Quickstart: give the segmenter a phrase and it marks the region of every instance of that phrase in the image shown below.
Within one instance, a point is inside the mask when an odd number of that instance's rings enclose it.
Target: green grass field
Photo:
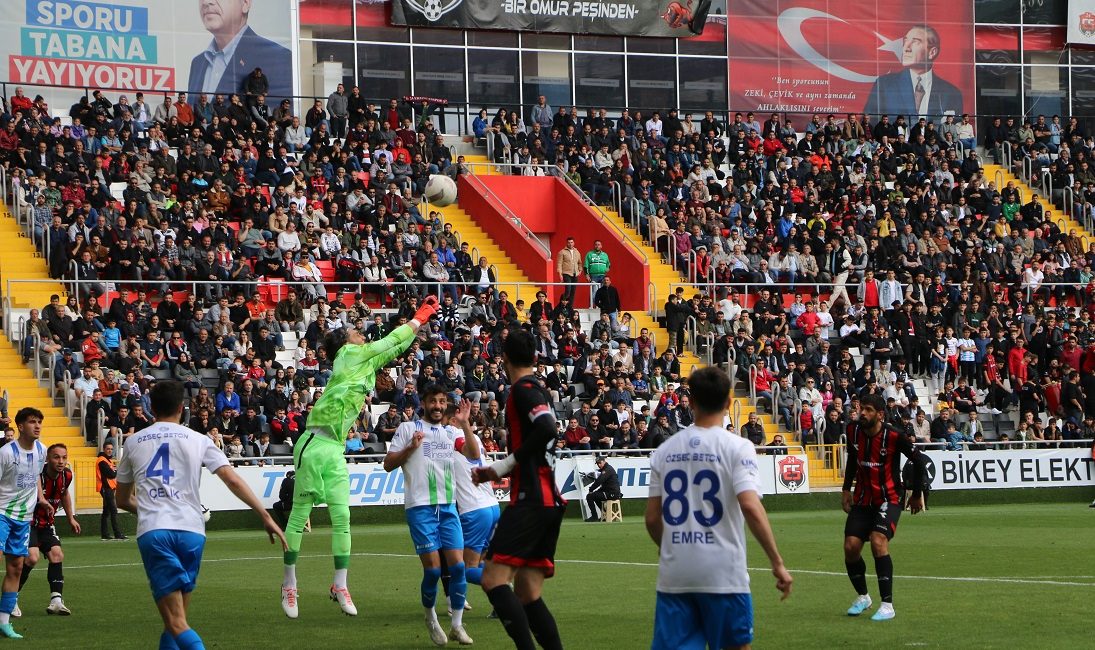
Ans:
[[[771,518],[782,552],[795,578],[793,597],[780,603],[758,546],[750,547],[758,647],[943,648],[1090,648],[1091,604],[1095,598],[1095,572],[1091,552],[1095,515],[1082,504],[937,507],[919,516],[904,515],[894,544],[896,620],[882,624],[843,615],[854,595],[844,574],[841,547],[843,512],[775,513]],[[355,526],[350,587],[361,614],[355,618],[344,617],[326,595],[332,567],[326,555],[330,538],[320,530],[305,537],[299,569],[302,617],[292,622],[283,617],[279,606],[280,556],[258,531],[212,532],[189,620],[211,648],[353,647],[433,648],[425,634],[418,594],[420,569],[404,525]],[[649,648],[657,557],[639,517],[628,516],[622,524],[587,524],[568,518],[560,538],[558,576],[547,584],[545,599],[556,615],[567,648]],[[75,614],[66,618],[46,617],[47,591],[44,564],[36,570],[20,599],[23,618],[14,622],[27,647],[101,648],[155,648],[160,629],[134,541],[102,543],[97,539],[66,537],[66,601]],[[512,648],[499,622],[485,618],[490,609],[483,593],[473,586],[465,625],[479,648]],[[83,525],[93,529],[93,518],[84,516]],[[871,577],[870,586],[877,603],[877,585]]]

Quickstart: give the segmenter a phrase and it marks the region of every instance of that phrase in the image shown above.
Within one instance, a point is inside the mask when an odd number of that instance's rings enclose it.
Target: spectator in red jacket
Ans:
[[[569,421],[568,427],[564,434],[565,448],[572,450],[585,450],[587,451],[591,449],[591,439],[587,431],[583,428],[579,426],[577,418],[572,417]]]
[[[803,332],[805,336],[810,337],[814,335],[820,325],[820,319],[816,312],[814,303],[811,302],[806,304],[806,311],[800,315],[796,322],[797,327]]]
[[[1028,366],[1027,353],[1024,339],[1019,338],[1013,348],[1008,353],[1008,371],[1013,379],[1012,384],[1014,386],[1022,385],[1027,381],[1028,373]]]

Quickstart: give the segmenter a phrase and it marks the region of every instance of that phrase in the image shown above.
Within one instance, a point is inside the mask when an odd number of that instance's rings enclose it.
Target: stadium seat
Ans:
[[[603,511],[602,520],[607,523],[616,522],[622,522],[623,520],[620,500],[609,500],[604,502],[602,507]]]
[[[287,444],[274,444],[272,443],[269,448],[269,455],[277,457],[288,456],[292,456],[293,450],[291,446]]]
[[[364,443],[363,453],[370,455],[383,455],[387,453],[387,449],[385,444],[381,442],[374,442],[372,443]]]

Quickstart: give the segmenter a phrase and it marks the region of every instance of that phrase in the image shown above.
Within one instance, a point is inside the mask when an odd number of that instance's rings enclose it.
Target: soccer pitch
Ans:
[[[893,548],[897,618],[883,624],[843,615],[854,596],[844,572],[842,556],[842,511],[772,513],[771,518],[780,547],[795,580],[792,598],[780,603],[761,550],[753,543],[749,552],[755,607],[756,647],[857,648],[1090,648],[1091,603],[1095,597],[1095,570],[1090,549],[1095,529],[1095,514],[1083,504],[1012,505],[935,507],[916,517],[903,514]],[[380,524],[353,527],[354,556],[349,585],[361,614],[355,618],[344,617],[326,595],[332,571],[326,527],[305,536],[300,562],[300,620],[286,620],[280,608],[281,555],[258,530],[211,533],[189,620],[211,648],[430,648],[418,595],[421,570],[404,525]],[[555,614],[566,648],[635,649],[650,647],[657,555],[639,516],[627,516],[622,524],[589,524],[568,518],[560,539],[557,577],[547,582],[544,598]],[[45,563],[39,565],[20,597],[23,618],[13,620],[27,647],[118,648],[156,648],[161,629],[134,542],[100,542],[92,516],[81,521],[92,538],[65,537],[65,600],[75,614],[68,618],[48,617]],[[487,618],[490,608],[479,587],[468,585],[473,610],[464,616],[467,629],[480,648],[512,648],[499,622]],[[872,562],[868,559],[870,593],[878,603]]]

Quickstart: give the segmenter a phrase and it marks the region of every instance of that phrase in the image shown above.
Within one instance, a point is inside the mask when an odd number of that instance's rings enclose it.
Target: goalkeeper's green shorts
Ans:
[[[344,445],[327,437],[307,432],[296,444],[294,450],[294,464],[296,469],[294,503],[310,502],[314,505],[325,503],[329,505],[348,505],[349,499],[348,469],[344,455]]]

